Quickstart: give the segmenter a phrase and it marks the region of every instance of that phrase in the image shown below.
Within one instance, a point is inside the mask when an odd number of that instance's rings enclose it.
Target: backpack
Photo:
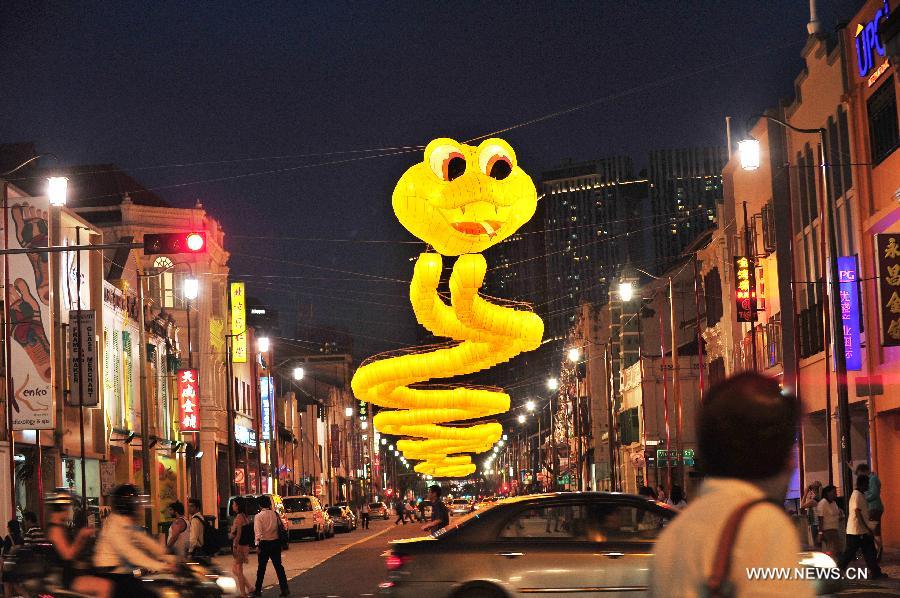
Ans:
[[[215,556],[224,545],[218,532],[210,523],[207,519],[199,514],[192,515],[192,519],[195,518],[199,519],[203,525],[203,543],[199,550],[204,554],[210,556]]]

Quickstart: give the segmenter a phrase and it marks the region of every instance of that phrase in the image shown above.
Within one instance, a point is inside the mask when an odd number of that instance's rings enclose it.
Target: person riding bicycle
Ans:
[[[85,554],[88,543],[96,535],[93,528],[85,527],[77,530],[71,525],[74,508],[80,504],[80,498],[67,488],[59,488],[45,496],[45,502],[47,513],[46,540],[51,544],[51,559],[58,568],[61,575],[61,583],[64,589],[70,589],[79,593],[105,598],[111,594],[112,586],[109,580],[90,574],[90,570],[79,566]]]
[[[106,519],[95,546],[94,565],[100,570],[108,574],[116,585],[116,594],[135,596],[144,595],[140,583],[135,581],[133,574],[134,569],[138,568],[149,571],[170,572],[175,570],[171,555],[167,554],[164,547],[154,540],[139,524],[143,510],[147,505],[146,497],[139,495],[136,487],[131,484],[124,484],[115,488],[109,496],[112,512]]]

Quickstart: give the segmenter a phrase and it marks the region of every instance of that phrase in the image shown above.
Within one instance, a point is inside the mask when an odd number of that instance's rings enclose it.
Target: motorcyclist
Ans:
[[[52,552],[51,559],[55,561],[59,569],[63,588],[88,595],[105,598],[111,595],[112,585],[110,581],[90,574],[88,570],[78,567],[90,539],[94,537],[96,531],[92,528],[84,527],[76,531],[71,525],[74,507],[80,502],[80,498],[67,488],[60,488],[44,496],[47,513],[46,540],[50,543]]]
[[[140,596],[145,593],[133,576],[134,569],[138,568],[149,571],[168,572],[174,571],[174,565],[170,555],[166,554],[165,548],[148,535],[140,526],[142,507],[146,506],[146,497],[141,497],[133,484],[124,484],[115,488],[110,494],[111,514],[106,518],[95,547],[94,564],[98,569],[105,572],[116,584],[116,595]]]

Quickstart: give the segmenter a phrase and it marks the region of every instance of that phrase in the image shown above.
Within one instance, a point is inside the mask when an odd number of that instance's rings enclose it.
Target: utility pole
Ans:
[[[679,372],[680,360],[678,356],[678,352],[676,328],[675,305],[673,278],[669,275],[668,282],[670,316],[672,367],[673,393],[676,413],[676,464],[679,484],[683,487],[684,483],[684,466],[677,464],[683,460],[682,439],[683,422],[682,401],[680,387],[680,377]]]

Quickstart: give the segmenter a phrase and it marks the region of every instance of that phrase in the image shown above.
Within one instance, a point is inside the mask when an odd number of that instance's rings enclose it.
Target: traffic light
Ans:
[[[179,232],[173,233],[145,234],[143,239],[144,247],[144,253],[148,255],[156,254],[201,253],[206,252],[206,232]]]

